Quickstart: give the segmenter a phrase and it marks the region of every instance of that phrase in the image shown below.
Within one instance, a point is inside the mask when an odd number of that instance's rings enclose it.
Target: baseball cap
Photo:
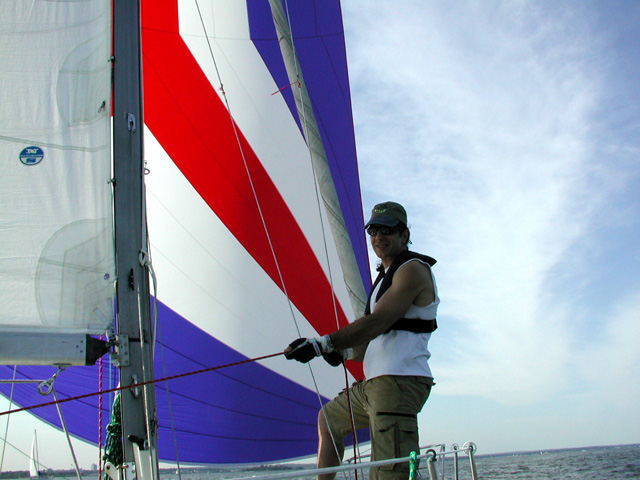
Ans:
[[[373,208],[370,219],[365,226],[365,228],[371,225],[382,225],[392,227],[394,227],[400,223],[407,225],[407,215],[403,206],[398,203],[390,201],[376,204]]]

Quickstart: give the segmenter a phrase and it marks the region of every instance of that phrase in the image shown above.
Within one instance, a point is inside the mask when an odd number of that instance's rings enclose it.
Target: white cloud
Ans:
[[[576,301],[557,302],[556,287],[570,288],[563,279],[577,280],[575,273],[562,270],[570,263],[573,269],[588,271],[589,266],[571,254],[586,248],[583,243],[598,211],[616,183],[593,184],[598,168],[592,154],[594,140],[590,125],[602,91],[601,77],[593,60],[603,46],[590,29],[591,20],[573,7],[546,6],[527,2],[409,2],[368,4],[356,13],[356,3],[348,4],[345,17],[358,16],[358,25],[347,30],[351,76],[365,208],[381,200],[396,199],[408,208],[415,247],[440,259],[436,272],[443,300],[440,314],[443,327],[432,342],[434,366],[445,392],[483,395],[507,403],[534,402],[554,392],[566,379],[576,317],[584,315]]]
[[[637,417],[640,415],[640,404],[636,401],[629,403],[629,399],[640,399],[640,333],[640,298],[633,294],[614,309],[606,323],[592,333],[593,340],[585,349],[583,345],[575,345],[574,367],[583,383],[585,393],[612,410],[622,410]]]

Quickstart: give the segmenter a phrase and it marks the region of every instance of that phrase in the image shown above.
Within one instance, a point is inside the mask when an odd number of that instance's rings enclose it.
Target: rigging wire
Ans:
[[[239,152],[242,159],[247,176],[258,212],[278,275],[288,306],[291,315],[300,337],[300,330],[295,319],[295,315],[276,253],[266,222],[249,167],[232,112],[230,104],[224,88],[221,76],[216,60],[198,0],[194,0],[209,52],[216,74],[220,86],[219,90],[229,115],[230,122]]]
[[[219,89],[225,105],[228,112],[231,125],[234,135],[243,163],[251,189],[258,212],[278,275],[285,296],[287,300],[290,312],[294,320],[298,334],[300,336],[300,330],[295,319],[295,315],[275,250],[263,212],[260,202],[246,157],[245,153],[227,95],[225,91],[220,73],[202,14],[198,0],[194,0],[198,13],[203,32],[205,37],[210,55],[220,87]]]
[[[328,248],[327,235],[323,219],[319,188],[318,190],[318,179],[313,165],[311,169],[314,181],[314,185],[318,216],[321,219],[320,224],[322,235],[323,244],[325,259],[327,263],[327,268],[330,286],[330,292],[332,304],[334,312],[334,317],[337,329],[340,329],[338,309],[334,286],[334,282]],[[309,151],[309,156],[310,164],[312,154],[308,139],[309,135],[305,109],[302,109],[302,116],[301,123],[303,127],[303,135],[306,141],[307,147]],[[302,91],[302,85],[300,79],[300,71],[297,54],[293,54],[295,72],[298,72],[297,81],[289,85],[290,86],[297,84],[298,88]],[[291,34],[292,48],[293,46],[293,36],[288,6],[288,0],[285,1],[287,20]]]
[[[321,221],[322,238],[330,285],[330,289],[334,311],[334,316],[337,329],[340,329],[337,301],[334,291],[334,283],[328,249],[327,234],[325,229],[324,222]],[[293,28],[291,20],[288,0],[284,0],[287,25],[290,35],[291,44],[293,51],[293,56],[294,68],[297,75],[297,85],[300,91],[301,98],[303,98],[302,94],[304,86],[301,83],[301,71],[296,50],[294,44]],[[359,448],[349,387],[348,371],[344,361],[342,365],[344,371],[346,392],[353,438],[354,458],[357,460],[359,456]],[[301,122],[303,129],[303,133],[309,152],[309,159],[312,163],[312,155],[311,146],[309,142],[309,127],[306,116],[306,110],[303,105],[299,113],[302,117]],[[313,164],[311,169],[313,174],[316,200],[319,216],[322,220],[322,209],[318,181]],[[333,431],[324,410],[321,407],[321,411],[325,417],[325,422],[329,430],[334,449],[338,457],[340,456],[336,440]],[[316,384],[316,392],[320,398],[320,393]],[[358,472],[354,469],[356,480],[358,479]],[[307,91],[308,100],[311,102],[311,98]],[[296,82],[292,82],[291,86],[293,87]],[[322,406],[321,398],[320,405]]]
[[[63,428],[70,451],[78,480],[82,480],[81,472],[73,446],[67,425],[61,410],[60,403],[61,403],[58,399],[56,391],[54,386],[52,385],[51,389],[54,399],[53,405],[54,403],[57,409],[62,428]]]
[[[6,440],[8,433],[10,418],[12,417],[7,417],[5,428],[4,439],[1,458],[0,459],[0,473],[2,472],[4,461],[5,451],[7,442]],[[11,388],[9,400],[9,409],[11,409],[13,404],[13,399],[14,389],[15,383],[11,383]],[[17,366],[18,365],[14,365],[13,374],[12,380],[16,380]]]
[[[183,480],[182,479],[179,456],[179,451],[177,442],[177,438],[173,413],[170,390],[169,384],[167,380],[165,387],[166,389],[166,394],[172,435],[172,439],[174,447],[176,463],[176,468],[179,480]],[[167,372],[166,363],[164,353],[164,344],[162,340],[162,334],[161,329],[158,328],[158,338],[161,346],[160,350],[163,372],[166,378]],[[157,306],[153,308],[157,311]]]
[[[251,189],[258,212],[278,275],[289,309],[298,336],[302,335],[297,321],[292,302],[288,293],[287,288],[275,249],[252,176],[234,117],[227,94],[226,94],[211,42],[198,0],[194,0],[203,33],[206,40],[210,55],[220,87],[219,91],[229,114],[230,121]],[[325,226],[321,219],[322,237],[327,263],[331,297],[337,329],[340,327],[337,301],[334,291],[334,283],[329,256]],[[312,168],[319,218],[323,218],[322,211],[315,170]],[[322,406],[322,400],[317,382],[310,364],[308,365],[320,406]],[[305,139],[309,136],[304,109],[302,115],[304,133]],[[155,350],[155,337],[157,330],[157,323],[153,329],[154,339],[153,345]],[[296,57],[294,57],[296,71],[300,71]],[[148,255],[148,243],[147,250],[141,251],[141,256]],[[345,367],[345,379],[348,388],[348,375]],[[307,141],[307,146],[311,153],[311,147]],[[289,12],[287,7],[287,16]],[[171,421],[173,426],[173,417]]]
[[[228,364],[205,368],[199,370],[141,382],[135,383],[128,385],[122,385],[101,391],[93,392],[77,396],[70,397],[41,404],[33,405],[17,409],[0,412],[0,416],[13,414],[18,412],[27,411],[47,406],[56,405],[70,401],[77,400],[103,394],[138,388],[157,383],[213,371],[221,369],[253,362],[279,356],[284,354],[283,351],[271,354],[244,360]]]
[[[340,329],[339,319],[334,291],[334,285],[330,259],[329,258],[327,236],[323,220],[320,221],[324,252],[327,265],[330,287],[330,291],[334,313],[334,317],[337,329]],[[302,93],[303,86],[300,79],[301,77],[297,54],[293,42],[293,34],[288,4],[287,0],[284,1],[285,5],[288,29],[290,33],[290,39],[294,53],[292,57],[296,74],[297,81],[290,84],[293,89],[295,84]],[[320,392],[314,376],[311,364],[307,364],[313,380],[320,407],[330,434],[334,450],[339,458],[339,451],[335,437],[325,412],[322,406],[322,401]],[[301,116],[301,124],[309,155],[309,161],[312,162],[312,156],[311,147],[309,141],[309,134],[305,108],[301,108],[299,112]],[[322,219],[322,212],[318,182],[315,170],[312,165],[311,171],[312,171],[315,194],[319,218]],[[343,367],[345,374],[345,386],[348,396],[348,375],[346,367],[343,362]],[[353,432],[354,438],[354,447],[356,443],[355,428]],[[349,400],[349,408],[351,409]]]
[[[103,411],[103,395],[99,395],[98,400],[98,467],[98,478],[101,479],[102,477],[102,433]],[[102,390],[103,386],[103,357],[100,357],[98,361],[98,391]]]
[[[0,441],[12,448],[20,454],[29,459],[31,456],[30,452],[26,452],[19,447],[8,441],[6,436],[2,438],[0,435]],[[38,463],[43,470],[50,470],[52,469],[48,466],[39,461],[38,462]]]
[[[220,71],[217,64],[211,43],[200,8],[198,0],[194,0],[197,8],[200,21],[207,43],[210,55],[220,87],[219,89],[225,105],[229,114],[230,121],[247,176],[259,215],[266,237],[269,247],[288,306],[297,334],[301,337],[301,331],[297,321],[296,317],[279,262],[263,212],[253,179],[239,135],[236,123],[234,119],[228,97],[224,89]],[[314,388],[318,397],[320,406],[322,406],[322,400],[316,378],[310,365],[308,365]]]
[[[148,229],[147,214],[146,208],[142,208],[140,213],[141,217],[140,219],[142,230],[142,244],[139,251],[138,260],[141,267],[147,271],[153,282],[154,294],[154,307],[156,307],[157,287],[157,283],[151,260]],[[149,406],[156,403],[151,401],[151,396],[156,394],[151,389],[143,388],[143,396],[145,427],[146,436],[150,444],[156,436],[155,418],[150,418],[156,415],[155,409],[151,413]],[[150,348],[148,343],[144,341],[140,341],[140,349],[143,359],[150,359],[150,364],[149,368],[153,371],[153,363],[155,356],[156,333],[157,323],[157,308],[154,308],[154,314],[153,323],[149,325],[151,332]],[[143,312],[148,311],[149,305],[139,305],[138,326],[140,339],[145,339],[145,327],[144,323]],[[149,172],[144,164],[141,176],[142,190],[142,205],[146,206],[146,190],[145,175]],[[143,382],[147,381],[149,377],[153,377],[153,372],[147,368],[147,362],[143,361],[141,365],[142,369]],[[151,348],[150,352],[147,350]]]

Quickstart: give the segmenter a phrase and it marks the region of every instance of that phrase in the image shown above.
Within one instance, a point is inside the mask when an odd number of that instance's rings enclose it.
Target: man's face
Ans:
[[[381,260],[388,259],[392,259],[405,248],[406,242],[406,230],[401,233],[397,228],[378,225],[372,225],[367,228],[367,232],[370,236],[371,244],[375,253]]]

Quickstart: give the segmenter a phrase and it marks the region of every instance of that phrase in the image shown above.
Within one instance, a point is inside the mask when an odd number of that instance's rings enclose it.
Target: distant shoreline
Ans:
[[[308,464],[263,464],[265,465],[227,466],[201,466],[187,465],[180,468],[181,473],[221,473],[234,471],[239,472],[255,472],[275,470],[290,470],[307,469],[314,465]],[[516,456],[529,456],[555,453],[596,450],[601,449],[610,449],[636,447],[640,448],[640,442],[630,444],[604,445],[591,446],[519,451],[475,455],[476,459]],[[64,470],[48,470],[39,477],[44,480],[51,478],[76,478],[76,472],[72,469]],[[5,471],[0,474],[0,479],[31,478],[27,470],[22,471]],[[177,467],[166,467],[159,470],[161,476],[175,474]],[[97,477],[99,472],[95,470],[80,469],[82,476]],[[467,458],[465,454],[461,452],[461,459]]]
[[[478,453],[475,458],[490,457],[511,456],[534,455],[546,453],[557,453],[562,452],[602,449],[624,448],[633,447],[640,447],[640,443],[633,443],[631,444],[601,445],[588,446],[582,447],[570,447],[562,448],[544,449],[520,451],[504,452],[498,453],[484,454]]]

